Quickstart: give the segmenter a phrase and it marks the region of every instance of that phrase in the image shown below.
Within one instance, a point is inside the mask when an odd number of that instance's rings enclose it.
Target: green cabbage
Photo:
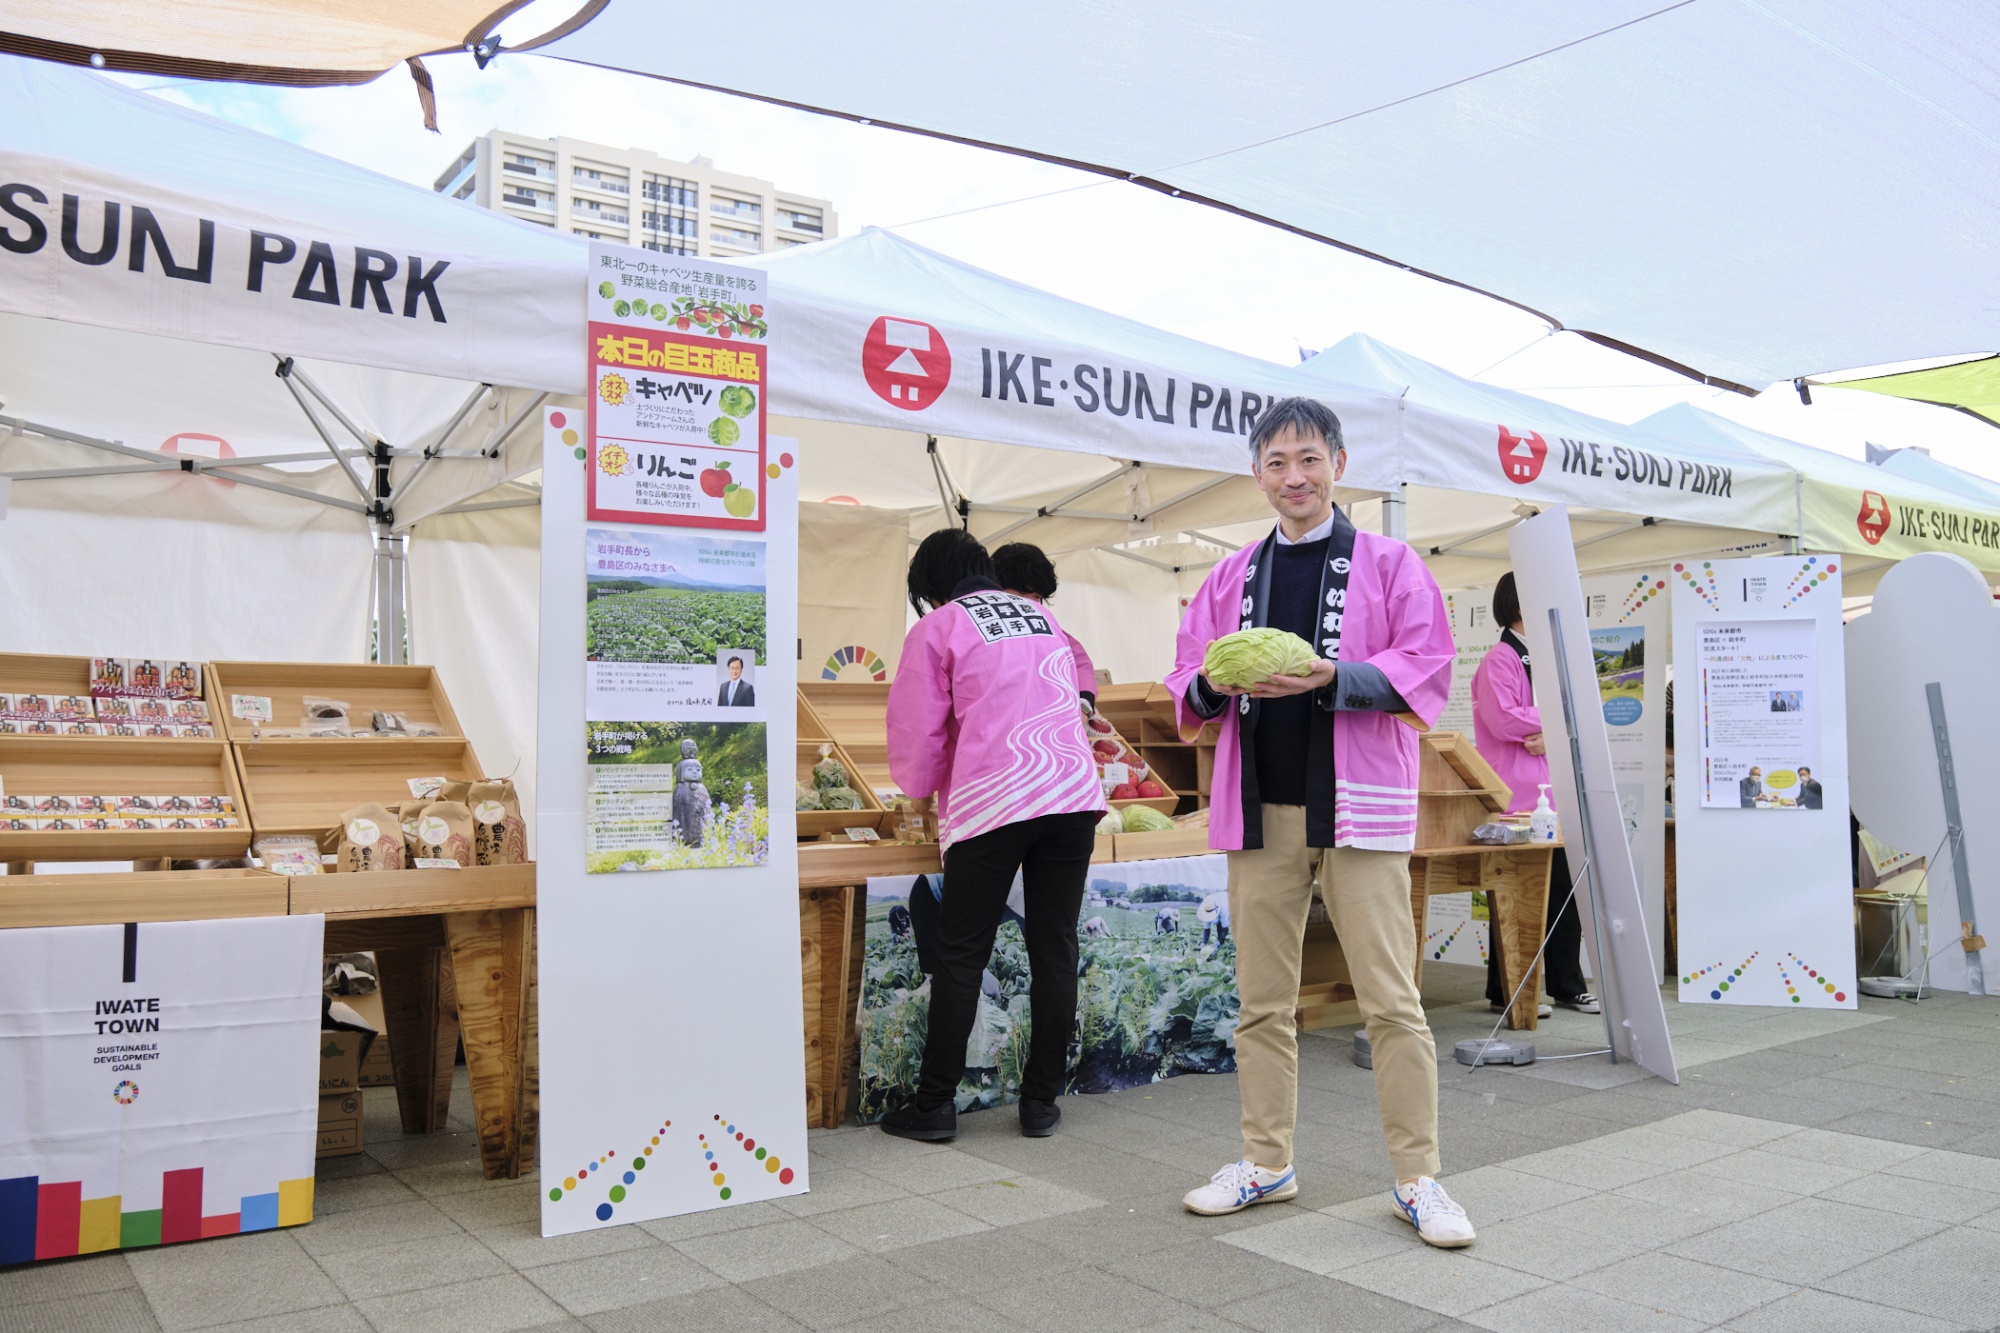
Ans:
[[[1096,827],[1096,833],[1100,836],[1112,835],[1125,831],[1120,812],[1115,809],[1111,809],[1103,816]]]
[[[823,808],[819,791],[805,783],[798,783],[795,796],[797,811],[817,811]]]
[[[1228,634],[1210,643],[1204,658],[1202,673],[1212,684],[1228,688],[1249,689],[1279,675],[1310,676],[1315,655],[1310,644],[1290,632],[1273,628],[1253,628]]]
[[[1134,804],[1122,808],[1122,831],[1128,833],[1171,831],[1176,827],[1170,818],[1149,806]]]
[[[819,793],[822,808],[826,810],[858,810],[863,807],[858,793],[844,785],[822,788]]]

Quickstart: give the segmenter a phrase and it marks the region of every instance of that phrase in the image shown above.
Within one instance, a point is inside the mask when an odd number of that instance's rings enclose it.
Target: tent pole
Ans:
[[[295,370],[288,359],[280,359],[278,374],[338,465],[365,502],[372,502],[373,498],[364,483],[349,464],[347,458],[335,443],[293,380]]]
[[[1382,530],[1384,535],[1398,541],[1407,541],[1407,483],[1398,482],[1393,490],[1383,494]]]

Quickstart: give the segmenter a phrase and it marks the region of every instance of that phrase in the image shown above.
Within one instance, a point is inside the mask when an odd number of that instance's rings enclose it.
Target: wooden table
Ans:
[[[517,1178],[534,1163],[537,1082],[533,1011],[534,865],[290,878],[249,870],[12,876],[0,877],[0,929],[324,913],[326,952],[376,951],[399,1105],[405,1133],[433,1133],[446,1123],[457,1043],[463,1037],[484,1174],[488,1179]]]

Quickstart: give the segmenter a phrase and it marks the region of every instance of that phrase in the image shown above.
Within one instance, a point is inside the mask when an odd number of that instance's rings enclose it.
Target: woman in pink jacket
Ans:
[[[1077,1006],[1078,922],[1095,830],[1106,804],[1077,703],[1075,660],[1066,635],[1043,606],[1000,589],[989,554],[968,532],[949,528],[929,535],[914,556],[907,576],[910,599],[921,618],[906,638],[886,709],[890,774],[906,796],[925,799],[935,793],[944,871],[926,1041],[918,1090],[911,1103],[883,1117],[884,1131],[905,1138],[939,1142],[956,1136],[955,1097],[977,1008],[981,981],[1017,871],[1024,886],[1024,934],[1030,961],[1031,1046],[1020,1089],[1022,1133],[1041,1138],[1055,1131]]]
[[[1000,547],[992,553],[996,579],[1006,591],[1043,605],[1055,594],[1059,583],[1052,563],[1043,549],[1031,544],[1016,542]],[[1076,686],[1078,695],[1095,711],[1097,680],[1094,665],[1075,635],[1065,632],[1064,636],[1072,651],[1076,667]]]
[[[1533,811],[1541,785],[1550,782],[1541,720],[1533,695],[1529,649],[1522,634],[1523,618],[1513,573],[1509,571],[1496,585],[1492,605],[1495,622],[1504,627],[1500,640],[1484,657],[1471,683],[1476,748],[1513,792],[1509,814]],[[1554,852],[1550,881],[1550,899],[1562,905],[1548,925],[1544,973],[1553,1003],[1585,1012],[1600,1012],[1599,1003],[1588,991],[1580,963],[1580,921],[1574,904],[1565,898],[1572,879],[1563,849]],[[1487,1000],[1496,1012],[1504,1008],[1508,998],[1501,989],[1497,948],[1488,955]]]

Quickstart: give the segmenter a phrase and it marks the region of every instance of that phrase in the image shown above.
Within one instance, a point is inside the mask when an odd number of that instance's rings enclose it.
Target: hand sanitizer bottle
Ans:
[[[1559,826],[1557,814],[1549,803],[1549,784],[1539,784],[1539,796],[1531,816],[1530,827],[1531,841],[1537,843],[1553,843],[1559,840]]]

